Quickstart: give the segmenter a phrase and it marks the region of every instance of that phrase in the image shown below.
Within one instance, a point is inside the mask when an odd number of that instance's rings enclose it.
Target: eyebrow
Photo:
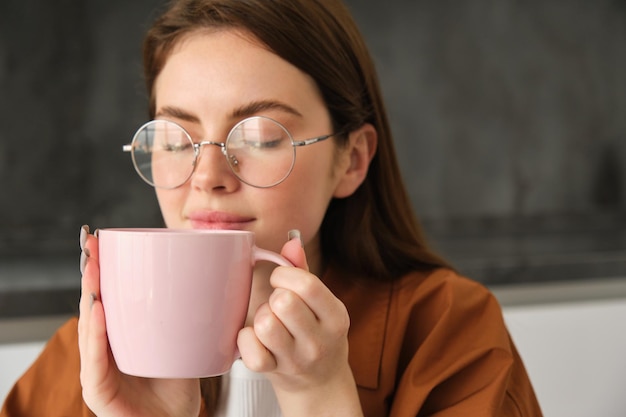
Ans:
[[[297,116],[302,118],[302,114],[293,107],[285,103],[274,100],[258,100],[239,107],[234,110],[232,114],[233,118],[243,118],[251,116],[264,111],[273,110],[277,110]]]
[[[301,113],[293,107],[285,103],[274,100],[257,100],[241,106],[232,111],[231,116],[234,119],[241,119],[252,116],[259,113],[270,110],[277,110],[300,117],[302,117]],[[199,117],[181,108],[173,106],[164,106],[156,113],[155,118],[164,117],[170,117],[193,123],[200,123]]]
[[[155,114],[155,118],[163,117],[164,116],[178,119],[184,121],[195,123],[199,123],[200,119],[196,116],[191,113],[184,110],[178,107],[168,106],[164,106]]]

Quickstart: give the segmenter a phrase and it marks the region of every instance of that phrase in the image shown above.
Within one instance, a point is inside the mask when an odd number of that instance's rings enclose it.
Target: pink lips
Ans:
[[[230,213],[214,211],[197,211],[192,213],[188,216],[194,229],[207,229],[230,230],[240,230],[245,228],[247,224],[248,224],[254,220],[254,218],[242,216]]]

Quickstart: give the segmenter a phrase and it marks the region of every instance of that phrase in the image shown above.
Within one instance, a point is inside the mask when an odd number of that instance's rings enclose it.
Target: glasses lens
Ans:
[[[290,135],[286,128],[277,122],[264,117],[252,117],[242,121],[231,131],[226,144],[227,159],[233,171],[243,182],[258,187],[271,187],[283,181],[289,174],[293,167],[295,159],[295,149]]]
[[[195,158],[195,152],[192,140],[182,128],[173,122],[161,120],[155,120],[147,123],[138,130],[132,142],[132,156],[135,167],[140,176],[147,182],[153,186],[161,188],[175,188],[185,183],[192,174]]]

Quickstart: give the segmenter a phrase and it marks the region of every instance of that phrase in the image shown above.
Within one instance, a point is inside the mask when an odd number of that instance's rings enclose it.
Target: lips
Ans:
[[[245,229],[255,218],[225,212],[211,211],[197,211],[191,213],[188,217],[194,229],[207,229],[230,230],[238,230]]]

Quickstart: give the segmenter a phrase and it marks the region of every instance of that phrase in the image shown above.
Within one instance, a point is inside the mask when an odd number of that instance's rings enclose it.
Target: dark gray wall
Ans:
[[[396,0],[388,3],[389,7],[362,8],[356,0],[353,7],[376,58],[398,142],[398,148],[414,200],[423,216],[433,218],[580,213],[613,208],[626,208],[626,38],[626,2],[610,0],[578,1],[558,0],[517,1],[513,0],[431,1]]]
[[[573,253],[601,251],[617,253],[626,247],[626,2],[615,0],[538,0],[522,2],[513,0],[431,1],[394,0],[383,2],[348,1],[367,39],[377,63],[395,135],[399,157],[416,209],[436,243],[453,259],[496,256],[505,241],[506,256],[563,251],[575,233],[578,244]],[[156,225],[161,221],[152,191],[135,176],[129,157],[120,151],[146,116],[140,64],[140,41],[158,1],[95,0],[31,1],[3,0],[0,5],[0,254],[76,253],[79,226],[85,222],[95,227]],[[551,239],[538,241],[527,238],[549,233]]]
[[[0,207],[0,252],[9,253],[68,252],[75,252],[77,231],[83,222],[101,226],[152,224],[159,219],[153,193],[136,178],[128,155],[121,152],[121,146],[129,141],[136,127],[147,118],[140,62],[140,44],[154,1],[100,1],[66,0],[61,2],[41,0],[0,2],[0,181],[2,193]]]

